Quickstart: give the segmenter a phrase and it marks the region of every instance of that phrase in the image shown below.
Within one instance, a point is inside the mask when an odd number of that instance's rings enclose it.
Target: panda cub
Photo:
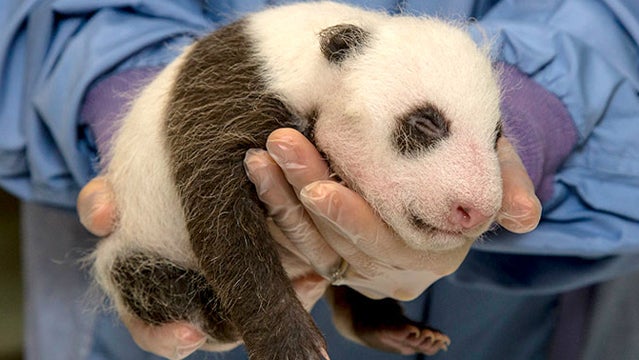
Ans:
[[[463,29],[437,19],[385,15],[331,2],[311,2],[273,8],[247,16],[200,39],[160,73],[134,102],[113,140],[104,174],[113,186],[120,216],[115,231],[100,242],[92,257],[94,278],[112,301],[117,311],[156,326],[184,319],[206,332],[210,347],[226,350],[243,341],[251,359],[324,359],[326,346],[323,338],[295,294],[279,258],[277,248],[268,231],[265,212],[242,165],[247,149],[264,147],[268,135],[277,128],[292,127],[307,135],[327,158],[333,171],[349,186],[365,198],[388,225],[416,251],[435,252],[467,246],[489,228],[501,204],[501,179],[495,147],[500,130],[499,85],[486,50],[478,48]],[[339,320],[350,339],[391,352],[402,350],[384,337],[394,336],[413,343],[417,351],[430,352],[447,347],[447,336],[405,318],[396,300],[370,300],[343,285],[329,288],[336,315],[351,317]]]

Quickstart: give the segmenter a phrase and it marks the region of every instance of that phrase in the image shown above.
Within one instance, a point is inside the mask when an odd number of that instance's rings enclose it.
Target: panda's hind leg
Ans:
[[[119,297],[127,312],[135,316],[144,323],[156,326],[179,322],[187,322],[199,328],[217,342],[224,343],[236,342],[240,338],[237,331],[224,317],[216,296],[204,277],[200,272],[183,266],[163,257],[140,252],[131,254],[121,255],[117,257],[111,269],[111,278],[118,292]]]
[[[408,318],[404,314],[401,306],[396,300],[390,299],[375,300],[365,297],[347,286],[333,286],[327,293],[327,297],[333,309],[333,316],[336,327],[346,337],[363,344],[380,350],[400,353],[406,355],[420,353],[432,356],[440,350],[446,350],[451,341],[447,336],[439,331],[423,325]]]

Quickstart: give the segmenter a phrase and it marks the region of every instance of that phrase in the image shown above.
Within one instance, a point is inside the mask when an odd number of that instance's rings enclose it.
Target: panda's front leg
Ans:
[[[440,350],[446,350],[450,342],[449,337],[439,331],[423,325],[406,317],[400,304],[394,299],[373,300],[346,286],[331,286],[327,292],[326,296],[333,311],[333,320],[337,328],[343,336],[361,344],[384,351],[400,353],[406,355],[421,353],[432,356]]]

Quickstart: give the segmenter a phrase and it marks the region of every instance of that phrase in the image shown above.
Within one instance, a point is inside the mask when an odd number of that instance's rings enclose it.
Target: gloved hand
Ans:
[[[304,259],[319,273],[336,285],[347,285],[372,298],[390,297],[400,300],[409,300],[418,296],[436,280],[456,270],[468,252],[468,247],[455,249],[447,252],[427,253],[418,251],[408,246],[379,218],[368,204],[355,192],[329,179],[328,167],[312,144],[298,132],[290,129],[280,129],[271,134],[267,143],[268,152],[261,150],[248,151],[245,162],[250,178],[256,185],[259,197],[265,204],[277,227],[272,233],[280,244]],[[509,142],[503,138],[497,143],[502,172],[504,190],[503,205],[497,221],[504,227],[513,232],[526,232],[535,228],[540,218],[541,205],[534,193],[534,188],[518,156]]]
[[[314,271],[293,280],[293,285],[304,306],[309,310],[321,296],[329,284],[348,285],[373,298],[390,297],[400,300],[408,300],[416,297],[436,280],[454,271],[463,260],[468,248],[438,254],[422,253],[410,248],[379,219],[367,203],[355,192],[329,179],[328,167],[313,145],[302,134],[290,129],[280,129],[270,135],[267,145],[268,151],[252,150],[247,153],[245,163],[249,176],[254,183],[273,220],[269,224],[272,235],[280,245],[308,263]],[[510,143],[503,138],[497,143],[504,188],[502,209],[497,220],[504,228],[517,233],[530,231],[536,227],[541,213],[541,205],[534,193],[534,188],[517,154]],[[124,318],[124,322],[138,345],[144,349],[172,359],[182,359],[199,348],[210,350],[223,350],[205,344],[205,334],[189,323],[174,323],[158,327],[150,326],[134,318]],[[110,186],[104,178],[96,178],[84,187],[78,198],[78,210],[81,221],[87,229],[99,236],[107,236],[114,227],[117,212]]]

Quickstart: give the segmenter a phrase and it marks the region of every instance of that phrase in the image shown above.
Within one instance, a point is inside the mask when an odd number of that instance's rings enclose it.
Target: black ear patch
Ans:
[[[320,44],[321,50],[325,57],[332,63],[339,63],[345,59],[350,54],[357,49],[362,47],[366,42],[370,35],[370,34],[363,29],[357,26],[349,24],[340,24],[325,29],[320,32]]]
[[[449,122],[441,111],[431,104],[427,104],[411,111],[402,116],[397,119],[397,125],[393,134],[393,141],[399,153],[405,156],[414,156],[421,152],[426,151],[436,145],[439,141],[443,140],[449,136]]]

